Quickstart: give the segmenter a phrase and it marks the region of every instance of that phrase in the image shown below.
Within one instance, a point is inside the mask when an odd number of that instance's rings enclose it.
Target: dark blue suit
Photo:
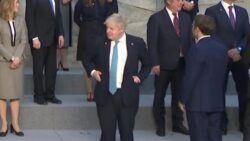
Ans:
[[[94,93],[95,95],[95,101],[97,105],[97,110],[101,128],[102,132],[101,141],[115,141],[115,135],[117,122],[118,120],[121,141],[133,141],[133,134],[134,122],[136,114],[138,109],[139,101],[139,85],[134,83],[132,76],[138,76],[142,82],[146,79],[150,72],[151,67],[148,54],[145,43],[143,39],[126,34],[127,54],[127,58],[126,63],[124,69],[123,79],[121,89],[117,90],[115,95],[111,95],[109,91],[109,61],[111,41],[110,40],[102,41],[96,46],[94,46],[98,48],[87,50],[84,56],[83,63],[89,75],[93,69],[98,70],[102,72],[101,78],[101,82],[96,82]],[[141,66],[138,72],[138,69],[139,62],[141,62]]]
[[[226,46],[214,39],[210,37],[205,37],[198,42],[196,46],[192,47],[187,57],[185,74],[184,74],[182,87],[181,92],[181,100],[186,106],[187,116],[190,132],[191,141],[222,141],[220,126],[221,122],[221,114],[224,109],[224,92],[223,94],[224,77],[226,72],[228,60],[227,55],[227,51]]]
[[[169,83],[171,83],[172,97],[172,114],[173,126],[178,126],[182,123],[183,119],[183,115],[181,111],[178,107],[177,104],[179,92],[179,88],[183,73],[184,69],[184,58],[179,56],[181,51],[185,56],[188,50],[193,42],[191,30],[191,22],[190,17],[185,13],[179,11],[180,35],[179,37],[176,32],[170,17],[165,7],[164,9],[152,15],[149,19],[147,26],[148,26],[147,33],[147,41],[151,60],[153,66],[161,65],[160,66],[161,71],[159,76],[155,75],[155,94],[154,98],[153,111],[156,124],[157,128],[165,129],[165,118],[164,116],[165,112],[165,108],[164,99],[166,94],[166,90]]]
[[[241,54],[243,54],[245,50],[246,44],[246,39],[248,32],[249,24],[249,20],[247,12],[244,8],[234,5],[235,12],[236,16],[236,20],[235,29],[233,29],[228,16],[220,1],[220,3],[211,7],[207,8],[205,14],[210,16],[214,18],[216,23],[216,29],[215,36],[219,39],[226,45],[228,50],[231,49],[239,47],[243,48],[242,49]],[[239,62],[234,62],[231,60],[229,61],[227,73],[225,79],[224,93],[226,90],[227,86],[228,74],[230,70],[232,73],[233,78],[235,82],[236,88],[238,94],[239,106],[239,114],[240,128],[244,127],[243,126],[243,121],[246,104],[247,85],[248,81],[248,71],[246,66],[241,59]]]

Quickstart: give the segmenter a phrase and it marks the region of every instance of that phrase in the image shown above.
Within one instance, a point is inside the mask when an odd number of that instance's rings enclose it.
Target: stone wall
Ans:
[[[163,5],[163,0],[118,0],[119,2],[119,12],[125,17],[128,24],[127,31],[128,33],[142,37],[146,40],[146,27],[147,21],[150,15],[159,10],[162,9]],[[78,33],[79,29],[78,28],[74,23],[73,25],[73,45],[74,46],[69,49],[69,54],[68,58],[69,62],[71,68],[77,68],[81,67],[81,63],[76,61],[75,58],[76,49]],[[221,0],[199,0],[200,13],[203,14],[206,8],[219,2]],[[250,12],[250,1],[248,0],[238,0],[237,3],[238,4],[244,7]],[[28,58],[26,61],[26,67],[31,67],[31,62],[32,62],[30,54],[29,47],[27,47],[26,52]],[[25,0],[20,0],[21,2],[21,15],[24,15],[25,5]],[[73,0],[73,5],[75,4],[76,0]]]

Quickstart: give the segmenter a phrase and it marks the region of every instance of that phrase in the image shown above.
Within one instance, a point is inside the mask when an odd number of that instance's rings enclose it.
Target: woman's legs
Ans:
[[[87,95],[87,100],[89,101],[93,101],[94,97],[93,90],[93,81],[91,77],[88,77],[87,72],[86,74],[86,70],[83,74],[84,74],[85,86],[86,91]]]
[[[0,101],[0,114],[2,126],[1,128],[1,132],[6,132],[7,128],[8,130],[7,117],[7,101],[2,99]]]
[[[67,62],[68,48],[66,47],[62,47],[64,48],[57,49],[57,67],[58,69],[60,65],[64,71],[68,71],[68,60]]]
[[[15,131],[19,132],[20,131],[21,131],[19,124],[19,114],[20,104],[20,100],[18,99],[14,99],[16,100],[11,100],[10,102],[11,114],[12,120],[11,118],[11,123]]]

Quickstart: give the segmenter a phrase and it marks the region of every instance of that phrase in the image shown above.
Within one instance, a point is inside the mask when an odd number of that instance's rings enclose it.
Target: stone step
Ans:
[[[33,103],[33,98],[29,95],[25,95],[22,101],[20,115],[20,122],[24,130],[25,129],[70,129],[78,130],[99,129],[99,125],[97,117],[95,103],[90,103],[86,101],[85,95],[61,95],[57,96],[64,102],[60,105],[53,104],[43,105],[38,105]],[[140,104],[138,113],[136,117],[135,129],[142,130],[151,130],[155,129],[152,115],[152,111],[153,95],[140,95]],[[237,130],[238,124],[237,115],[237,99],[235,95],[227,96],[226,102],[227,106],[227,110],[229,118],[229,130]],[[171,130],[171,121],[170,102],[171,96],[167,95],[165,100],[166,110],[166,124],[167,130]]]
[[[18,137],[12,134],[8,134],[6,137],[2,138],[1,137],[1,141],[99,141],[100,139],[100,134],[101,134],[100,130],[24,130],[25,137]],[[180,134],[179,133],[167,132],[165,137],[159,137],[156,135],[154,130],[135,130],[134,133],[134,140],[137,141],[190,141],[189,136]],[[244,140],[241,138],[243,138],[241,133],[236,131],[231,131],[225,136],[223,136],[223,140],[226,141],[240,141]],[[119,133],[117,133],[116,136],[116,141],[120,141],[119,137]]]
[[[84,94],[85,92],[85,82],[83,79],[83,69],[78,69],[74,68],[76,69],[70,69],[70,71],[66,72],[62,71],[58,71],[57,76],[56,86],[55,93],[58,94]],[[25,94],[32,95],[33,93],[33,76],[32,71],[33,70],[26,68],[24,73],[25,77],[24,81],[24,92]],[[141,88],[141,93],[146,94],[152,95],[154,92],[154,75],[151,74],[142,85]],[[230,74],[229,76],[229,80],[227,92],[228,95],[235,95],[236,93],[234,83]],[[167,94],[170,94],[170,87],[167,92]]]

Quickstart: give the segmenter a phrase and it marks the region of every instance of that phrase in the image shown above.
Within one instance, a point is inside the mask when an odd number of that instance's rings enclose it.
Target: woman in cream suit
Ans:
[[[10,129],[10,132],[15,134],[18,136],[22,136],[24,135],[22,131],[19,126],[19,113],[20,99],[23,94],[23,57],[24,49],[27,45],[27,31],[25,21],[23,17],[16,16],[19,9],[19,0],[0,0],[0,114],[2,126],[1,125],[0,137],[3,137],[7,135],[8,131]],[[11,118],[11,123],[8,129],[7,116],[7,100],[10,100]]]

